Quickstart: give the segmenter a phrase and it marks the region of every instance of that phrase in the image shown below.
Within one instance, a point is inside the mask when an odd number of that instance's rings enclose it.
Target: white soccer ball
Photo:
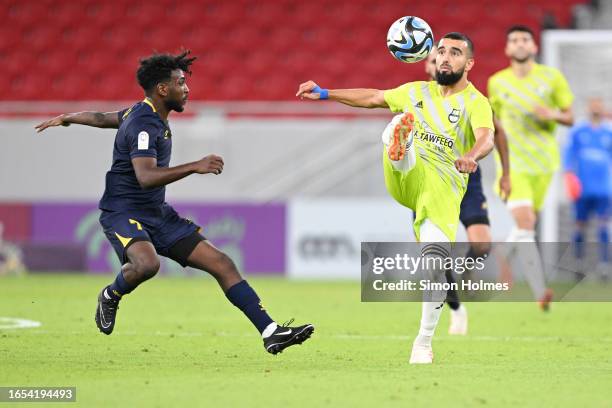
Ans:
[[[387,46],[390,52],[397,60],[408,63],[414,63],[425,59],[432,49],[434,42],[433,32],[427,23],[423,19],[413,16],[405,16],[395,21],[389,29],[387,36]]]

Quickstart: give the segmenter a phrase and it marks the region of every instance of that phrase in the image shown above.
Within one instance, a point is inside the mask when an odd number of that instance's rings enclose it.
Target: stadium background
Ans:
[[[418,1],[135,1],[0,0],[0,86],[0,222],[4,228],[0,248],[22,251],[30,274],[0,277],[0,386],[77,386],[77,406],[303,406],[579,406],[610,406],[612,319],[610,304],[560,302],[546,315],[533,303],[469,303],[469,336],[448,336],[448,313],[444,311],[434,339],[436,362],[430,367],[407,366],[410,346],[420,318],[420,304],[359,302],[360,241],[412,240],[409,212],[394,203],[385,190],[380,162],[380,133],[391,116],[389,112],[350,109],[330,103],[301,103],[294,98],[298,84],[310,78],[327,87],[391,87],[424,77],[423,64],[409,65],[394,61],[385,47],[385,33],[393,20],[412,13],[428,21],[437,37],[447,31],[462,30],[474,38],[477,64],[469,77],[483,92],[488,76],[509,63],[503,54],[506,27],[519,22],[535,28],[541,45],[541,59],[562,69],[576,95],[576,117],[583,118],[585,97],[596,92],[612,107],[609,68],[612,64],[612,1],[441,0]],[[188,80],[191,99],[184,113],[170,116],[175,139],[172,165],[194,160],[212,152],[222,155],[226,164],[222,177],[191,176],[168,187],[167,201],[205,227],[205,234],[237,262],[278,321],[314,322],[317,331],[309,343],[274,358],[265,354],[254,330],[222,295],[214,281],[169,261],[161,261],[165,277],[156,277],[122,302],[117,328],[110,338],[99,334],[93,323],[95,296],[119,268],[97,221],[97,206],[111,158],[115,131],[73,126],[34,133],[34,125],[56,114],[84,110],[119,110],[143,98],[134,78],[138,59],[155,51],[176,52],[185,46],[199,57]],[[572,227],[570,206],[557,179],[543,211],[542,239],[569,241]],[[494,168],[491,156],[481,162],[495,240],[504,240],[511,225],[510,215],[492,191]]]
[[[185,206],[187,214],[206,227],[206,234],[236,259],[247,273],[288,273],[295,276],[357,277],[360,240],[411,240],[410,215],[387,196],[381,176],[379,133],[391,115],[384,111],[353,110],[328,103],[299,103],[294,96],[298,84],[310,78],[329,88],[354,87],[389,88],[424,77],[422,64],[402,64],[389,57],[384,37],[391,22],[408,13],[426,18],[436,35],[453,30],[465,32],[475,41],[477,63],[469,78],[484,92],[488,76],[507,65],[503,52],[505,28],[514,23],[526,23],[540,33],[542,28],[598,28],[610,21],[610,5],[569,0],[532,2],[521,0],[502,5],[486,0],[463,2],[441,0],[423,3],[354,1],[232,1],[139,2],[135,1],[0,1],[0,15],[5,23],[0,30],[0,62],[3,66],[0,123],[2,129],[0,215],[6,241],[16,243],[23,251],[28,269],[111,272],[118,267],[96,221],[96,202],[103,189],[104,172],[109,168],[114,131],[75,126],[34,134],[33,124],[51,115],[78,110],[119,110],[143,96],[134,78],[138,59],[155,51],[174,52],[187,47],[199,58],[189,79],[190,99],[186,113],[172,115],[171,123],[175,137],[173,164],[194,160],[212,151],[223,156],[227,164],[222,177],[190,177],[168,187],[168,202]],[[541,236],[546,241],[568,240],[570,227],[566,198],[556,183],[544,212],[545,226]],[[491,156],[482,162],[495,240],[503,240],[511,224],[510,216],[490,189],[495,181]],[[580,72],[569,80],[578,97],[575,109],[583,116],[582,102],[589,91]],[[171,262],[163,267],[174,274],[189,273]]]

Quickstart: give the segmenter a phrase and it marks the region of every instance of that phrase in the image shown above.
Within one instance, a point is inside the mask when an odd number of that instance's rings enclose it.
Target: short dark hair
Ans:
[[[190,66],[196,59],[196,57],[188,57],[190,51],[186,50],[177,55],[165,54],[155,54],[149,57],[140,60],[140,65],[137,71],[137,78],[139,85],[143,88],[145,92],[150,92],[158,83],[170,80],[172,71],[179,69],[191,74]]]
[[[474,46],[472,40],[465,34],[458,32],[449,32],[442,37],[442,39],[446,38],[450,39],[466,41],[468,49],[473,57],[474,53]]]
[[[533,39],[535,39],[535,35],[532,29],[525,25],[514,25],[510,27],[509,27],[507,31],[506,32],[506,37],[515,32],[522,32],[529,33]]]

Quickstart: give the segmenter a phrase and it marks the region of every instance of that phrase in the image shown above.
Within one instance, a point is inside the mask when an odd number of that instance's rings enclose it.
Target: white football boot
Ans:
[[[433,354],[432,347],[428,346],[413,344],[411,355],[409,362],[411,364],[431,364],[433,361]]]
[[[468,315],[465,306],[461,304],[458,310],[450,310],[450,324],[448,333],[451,335],[466,335],[468,330]]]

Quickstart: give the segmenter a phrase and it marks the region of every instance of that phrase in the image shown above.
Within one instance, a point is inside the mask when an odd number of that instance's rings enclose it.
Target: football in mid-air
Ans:
[[[413,16],[404,16],[394,22],[388,30],[387,39],[387,46],[391,54],[400,61],[408,63],[414,63],[425,59],[432,49],[434,42],[433,32],[428,24],[423,19]]]

